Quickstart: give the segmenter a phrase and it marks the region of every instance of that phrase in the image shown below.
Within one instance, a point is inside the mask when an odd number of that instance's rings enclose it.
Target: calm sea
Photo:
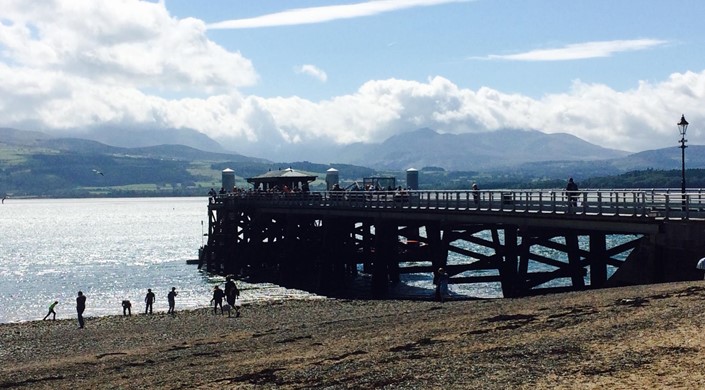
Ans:
[[[207,198],[55,199],[7,199],[0,208],[0,323],[43,319],[51,302],[58,300],[57,318],[75,318],[75,297],[80,289],[87,297],[86,317],[121,314],[121,300],[126,299],[133,301],[133,314],[144,309],[143,300],[148,287],[156,293],[155,311],[166,311],[168,307],[166,296],[171,287],[177,287],[177,309],[204,307],[209,304],[213,285],[224,283],[222,277],[209,275],[186,263],[190,259],[195,259],[207,231]],[[271,284],[250,284],[239,282],[242,302],[296,298],[318,298],[313,294],[284,288]],[[433,297],[433,287],[430,274],[402,275],[402,283],[394,288],[391,296]],[[489,298],[502,296],[499,283],[451,285],[451,295]],[[543,255],[554,258],[563,256],[545,247]],[[466,261],[452,253],[448,256],[450,264]],[[478,271],[475,275],[491,275],[493,271]],[[480,253],[487,248],[467,247]]]
[[[6,199],[0,208],[0,323],[42,319],[53,301],[58,300],[57,318],[74,318],[76,293],[80,290],[87,296],[86,316],[101,316],[122,313],[121,302],[125,298],[133,301],[133,313],[144,309],[143,302],[147,287],[156,293],[155,310],[166,311],[168,307],[166,296],[171,287],[177,287],[177,309],[202,307],[209,304],[213,285],[222,284],[223,279],[200,272],[195,265],[186,265],[186,260],[195,258],[204,238],[202,233],[207,230],[207,198],[59,199]],[[296,297],[313,297],[307,293],[266,284],[250,285],[240,283],[242,301]]]

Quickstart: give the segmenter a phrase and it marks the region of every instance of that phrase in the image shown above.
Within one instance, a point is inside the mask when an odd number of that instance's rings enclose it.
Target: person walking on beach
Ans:
[[[171,291],[167,295],[169,307],[168,313],[170,314],[174,314],[175,312],[175,298],[178,294],[175,287],[172,287]]]
[[[145,314],[152,314],[153,303],[155,299],[155,295],[152,291],[151,289],[146,290],[148,291],[145,297],[145,301],[146,305],[145,310]]]
[[[84,321],[83,314],[85,310],[86,298],[85,294],[84,296],[82,292],[83,291],[78,291],[78,295],[76,299],[76,306],[78,318],[79,326],[80,329],[84,328]]]
[[[235,309],[236,313],[236,317],[239,317],[240,313],[239,312],[239,308],[236,304],[236,300],[239,295],[239,291],[233,279],[233,276],[229,275],[226,279],[225,288],[225,292],[226,300],[231,309]],[[230,316],[230,310],[229,313]]]
[[[43,319],[44,320],[46,320],[49,316],[53,314],[53,316],[52,320],[55,320],[56,314],[54,309],[55,307],[58,303],[58,301],[54,301],[49,307],[49,310],[47,314]]]
[[[217,284],[214,288],[213,293],[213,297],[210,303],[214,303],[214,314],[217,314],[217,310],[218,306],[220,306],[221,314],[223,314],[223,307],[222,303],[224,295],[224,291],[220,289],[218,285]]]
[[[448,290],[449,276],[443,268],[439,268],[437,272],[436,289],[436,299],[440,301],[440,302],[444,302],[446,297],[448,294]]]

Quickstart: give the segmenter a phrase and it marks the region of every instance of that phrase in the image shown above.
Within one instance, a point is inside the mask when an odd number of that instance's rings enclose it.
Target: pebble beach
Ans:
[[[240,317],[215,314],[207,308],[149,315],[87,317],[85,329],[78,329],[76,320],[39,321],[0,324],[0,389],[117,389],[140,388],[165,389],[301,389],[305,388],[344,389],[598,389],[705,388],[705,374],[699,369],[705,361],[705,283],[700,281],[596,290],[513,299],[493,299],[438,302],[424,301],[319,299],[313,300],[289,300],[243,305]]]

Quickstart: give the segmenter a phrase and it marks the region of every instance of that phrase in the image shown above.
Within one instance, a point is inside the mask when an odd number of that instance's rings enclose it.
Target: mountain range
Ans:
[[[133,144],[128,143],[129,137],[121,137],[123,145],[113,145],[76,137],[55,137],[42,132],[0,128],[0,193],[30,188],[86,188],[96,192],[103,188],[132,190],[137,186],[169,186],[182,189],[189,186],[197,193],[204,187],[218,185],[220,170],[226,167],[235,167],[237,176],[257,175],[278,167],[295,166],[323,176],[329,167],[344,168],[340,178],[360,179],[352,175],[368,175],[387,172],[402,172],[409,168],[431,171],[459,172],[464,181],[473,176],[503,177],[518,181],[545,180],[562,180],[569,176],[580,178],[614,175],[630,171],[651,169],[664,170],[680,169],[680,151],[677,146],[631,154],[624,151],[603,148],[567,134],[546,134],[542,132],[510,129],[488,133],[466,134],[441,134],[431,129],[420,129],[392,137],[379,144],[354,144],[340,147],[336,152],[336,162],[329,164],[307,163],[315,160],[316,155],[307,155],[303,163],[276,162],[226,151],[212,139],[193,130],[180,130],[176,135],[166,132],[158,132],[137,138]],[[686,164],[689,169],[705,167],[705,146],[688,145]],[[95,170],[112,171],[110,176],[96,177]]]
[[[413,167],[417,168],[429,166],[439,167],[452,171],[471,170],[478,171],[502,169],[529,163],[548,161],[590,161],[620,158],[626,156],[627,152],[603,148],[568,134],[548,134],[537,131],[509,129],[491,132],[460,134],[441,134],[431,129],[425,128],[400,135],[393,136],[379,144],[352,144],[342,149],[338,155],[342,162],[368,166],[378,169],[398,170]]]
[[[380,143],[358,143],[346,145],[289,145],[287,155],[295,155],[302,160],[360,165],[383,170],[400,170],[412,167],[419,168],[427,166],[441,167],[449,171],[466,170],[482,170],[519,165],[532,162],[551,161],[590,161],[626,157],[627,152],[603,148],[568,134],[548,134],[533,130],[506,129],[490,132],[458,134],[441,134],[429,128],[422,128],[393,136]],[[227,151],[214,140],[197,131],[188,129],[125,129],[106,127],[66,133],[59,137],[33,132],[28,135],[19,135],[18,131],[14,131],[14,137],[42,140],[56,144],[56,139],[90,140],[115,147],[130,148],[141,148],[162,145],[184,145],[198,150],[225,154],[242,155],[236,152]],[[10,129],[4,129],[0,134],[3,139]]]

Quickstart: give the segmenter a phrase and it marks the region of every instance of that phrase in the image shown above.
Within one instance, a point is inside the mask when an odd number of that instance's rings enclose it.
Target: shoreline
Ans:
[[[77,319],[0,324],[0,388],[52,389],[69,387],[86,388],[292,388],[371,389],[383,387],[408,388],[529,388],[533,389],[644,388],[705,388],[705,375],[694,368],[705,362],[704,310],[705,282],[696,281],[594,290],[529,297],[438,302],[393,300],[310,299],[244,304],[239,318],[216,315],[208,308],[147,315],[86,317],[86,329],[77,329]]]

